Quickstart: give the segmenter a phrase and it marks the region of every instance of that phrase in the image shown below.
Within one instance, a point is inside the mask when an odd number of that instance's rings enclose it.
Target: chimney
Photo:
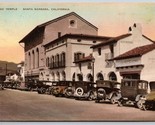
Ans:
[[[135,35],[139,34],[140,35],[141,34],[142,36],[142,27],[140,23],[134,23],[133,26],[129,27],[129,33],[132,33],[134,35],[135,33]]]

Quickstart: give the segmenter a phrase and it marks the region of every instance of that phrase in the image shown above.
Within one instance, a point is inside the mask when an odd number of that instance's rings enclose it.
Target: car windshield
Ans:
[[[145,82],[139,82],[138,87],[138,89],[147,89],[148,88],[148,84]]]
[[[115,83],[114,88],[120,89],[121,88],[121,84],[119,83]]]
[[[134,87],[134,83],[131,81],[124,81],[123,85],[126,86],[130,87]]]
[[[52,85],[52,82],[43,82],[43,84],[50,85]]]
[[[155,82],[150,82],[150,87],[151,91],[155,91]]]

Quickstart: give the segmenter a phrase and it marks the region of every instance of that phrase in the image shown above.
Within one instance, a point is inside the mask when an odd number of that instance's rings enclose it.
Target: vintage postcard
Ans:
[[[0,5],[0,91],[0,122],[20,121],[31,122],[49,121],[51,122],[58,121],[56,122],[66,121],[73,122],[77,121],[100,122],[128,121],[132,122],[143,121],[148,122],[155,121],[154,113],[155,107],[155,35],[154,29],[155,25],[155,2],[36,2],[38,3],[30,2],[24,3],[10,2],[12,3],[1,2]]]

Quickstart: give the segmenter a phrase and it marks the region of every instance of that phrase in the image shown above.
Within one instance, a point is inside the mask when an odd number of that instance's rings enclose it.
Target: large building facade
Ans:
[[[98,44],[105,40],[109,39],[109,37],[99,36],[93,35],[73,34],[67,34],[45,45],[46,59],[46,68],[43,73],[41,79],[49,79],[53,81],[66,80],[86,80],[82,72],[88,72],[92,75],[91,71],[92,73],[91,69],[87,68],[84,70],[78,70],[82,68],[79,67],[83,67],[80,62],[82,62],[80,60],[89,56],[92,55],[92,49],[90,49],[91,46],[97,44]]]
[[[107,80],[114,80],[120,82],[122,78],[128,78],[152,80],[155,80],[155,77],[148,72],[150,62],[146,61],[147,59],[147,54],[151,59],[155,53],[154,48],[147,52],[142,56],[135,59],[128,57],[123,58],[119,58],[122,54],[126,53],[130,53],[131,49],[135,53],[137,47],[151,48],[151,45],[154,46],[154,41],[142,34],[142,28],[140,24],[135,24],[128,29],[128,33],[120,35],[116,37],[112,37],[98,36],[98,28],[93,25],[75,13],[73,12],[40,25],[35,28],[19,42],[25,44],[25,77],[43,80],[59,81],[64,80],[86,81]],[[138,65],[131,65],[130,62],[137,60],[139,62]],[[152,66],[151,73],[155,70],[155,67]],[[149,78],[147,74],[151,75]]]
[[[98,28],[93,25],[75,13],[73,12],[70,13],[65,15],[37,26],[20,41],[19,43],[24,43],[25,49],[25,77],[28,78],[40,79],[38,78],[44,76],[44,71],[46,67],[46,62],[44,45],[66,34],[74,33],[75,34],[84,34],[95,35],[95,37],[98,33]]]

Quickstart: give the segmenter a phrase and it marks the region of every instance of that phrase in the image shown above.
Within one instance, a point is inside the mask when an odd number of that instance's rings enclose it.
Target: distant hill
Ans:
[[[1,61],[0,62],[0,73],[1,75],[6,73],[6,67],[7,67],[7,71],[8,73],[11,72],[16,72],[17,70],[17,64],[13,62]],[[6,65],[7,65],[7,66],[6,66]]]

